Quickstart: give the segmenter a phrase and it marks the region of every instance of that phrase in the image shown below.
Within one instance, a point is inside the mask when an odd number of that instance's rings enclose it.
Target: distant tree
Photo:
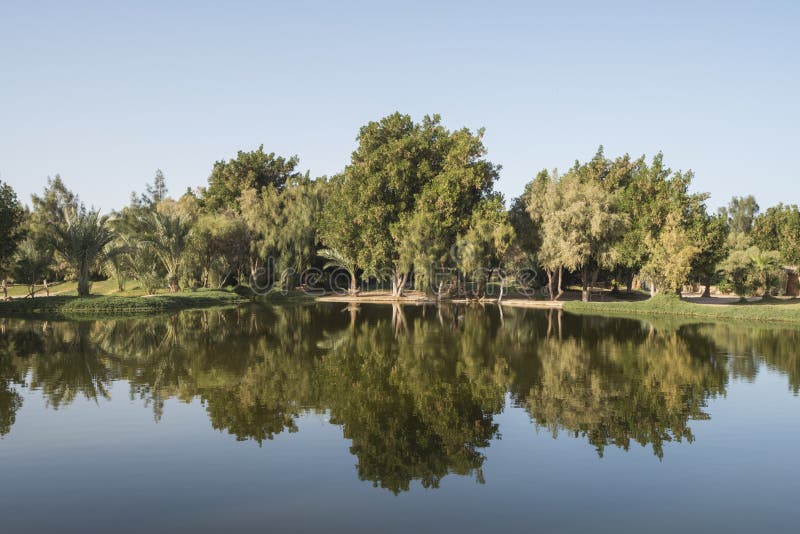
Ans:
[[[7,184],[0,180],[0,277],[3,277],[8,267],[8,263],[12,258],[18,246],[24,235],[24,229],[23,224],[25,217],[25,212],[18,200],[15,191]]]
[[[78,283],[78,296],[88,296],[90,291],[89,277],[91,270],[98,266],[103,259],[105,247],[113,240],[114,236],[107,224],[108,217],[99,215],[98,211],[85,209],[82,205],[77,209],[69,209],[64,212],[65,219],[64,223],[53,228],[53,247],[73,269],[76,275]]]
[[[145,185],[145,193],[140,195],[134,192],[131,196],[132,204],[151,208],[155,208],[159,204],[167,198],[168,191],[164,174],[160,169],[156,169],[152,184]]]
[[[756,200],[751,194],[745,197],[733,197],[727,207],[721,208],[720,213],[727,218],[732,234],[750,235],[754,220],[760,208]]]

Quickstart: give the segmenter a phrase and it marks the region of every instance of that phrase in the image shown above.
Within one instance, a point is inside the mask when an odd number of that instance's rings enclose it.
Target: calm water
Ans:
[[[85,531],[210,531],[253,527],[261,531],[568,532],[797,531],[800,514],[800,331],[739,324],[688,324],[583,317],[535,310],[506,310],[502,316],[496,308],[363,306],[321,305],[192,312],[154,319],[93,322],[5,321],[0,346],[0,532]]]

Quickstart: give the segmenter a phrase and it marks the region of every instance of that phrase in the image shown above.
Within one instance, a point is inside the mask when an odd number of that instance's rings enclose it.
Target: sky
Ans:
[[[542,168],[568,169],[576,159],[587,160],[603,144],[607,156],[663,153],[670,168],[695,171],[694,191],[710,192],[712,209],[727,203],[732,195],[754,194],[763,208],[779,202],[796,203],[799,172],[794,158],[800,136],[800,2],[512,2],[244,2],[228,1],[46,2],[0,0],[0,179],[10,184],[25,203],[56,173],[89,205],[108,211],[121,207],[161,169],[174,196],[206,183],[214,162],[260,146],[281,155],[299,155],[301,168],[315,176],[336,174],[348,163],[360,125],[397,111],[419,118],[438,112],[448,128],[484,128],[489,160],[503,166],[497,188],[510,200]]]

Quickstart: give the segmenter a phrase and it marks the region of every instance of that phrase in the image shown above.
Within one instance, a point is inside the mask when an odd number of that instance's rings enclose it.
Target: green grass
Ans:
[[[43,316],[56,318],[67,317],[97,317],[111,315],[123,315],[152,314],[185,309],[232,306],[248,302],[250,300],[232,291],[224,290],[198,290],[178,293],[149,296],[111,295],[97,295],[83,298],[75,296],[63,295],[12,300],[0,303],[0,316]]]
[[[724,319],[794,323],[800,323],[800,301],[772,300],[746,303],[726,304],[699,304],[687,302],[673,295],[657,295],[647,300],[636,302],[592,302],[568,301],[564,302],[564,310],[571,312],[598,315],[612,315],[634,317],[645,315],[665,315],[704,318],[719,320]]]

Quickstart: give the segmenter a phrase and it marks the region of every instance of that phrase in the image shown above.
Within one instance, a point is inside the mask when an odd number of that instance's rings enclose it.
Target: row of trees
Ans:
[[[567,172],[541,171],[506,211],[504,198],[494,190],[500,167],[487,159],[482,130],[447,130],[437,114],[415,123],[409,116],[396,113],[361,127],[350,163],[337,176],[313,178],[298,171],[299,159],[265,152],[263,147],[214,164],[206,186],[171,199],[160,170],[143,194],[134,194],[128,206],[107,216],[86,208],[58,177],[50,180],[42,195],[33,195],[31,209],[23,209],[8,185],[0,188],[0,265],[16,281],[32,285],[43,279],[77,278],[79,294],[88,294],[92,276],[114,277],[121,291],[132,278],[148,291],[244,283],[263,289],[278,284],[286,288],[309,282],[301,275],[310,267],[336,267],[347,272],[351,291],[374,281],[390,283],[393,296],[401,296],[408,286],[448,295],[485,297],[490,280],[499,280],[501,289],[511,273],[540,272],[539,278],[516,277],[517,286],[541,286],[552,299],[559,298],[567,285],[579,284],[585,300],[601,280],[616,290],[644,283],[653,291],[679,292],[687,284],[718,285],[742,295],[776,292],[782,266],[800,263],[800,215],[797,206],[778,205],[760,213],[752,197],[734,199],[727,208],[711,214],[706,207],[707,194],[690,192],[693,173],[669,170],[659,153],[653,158],[605,157],[602,147],[588,162],[577,162]]]

